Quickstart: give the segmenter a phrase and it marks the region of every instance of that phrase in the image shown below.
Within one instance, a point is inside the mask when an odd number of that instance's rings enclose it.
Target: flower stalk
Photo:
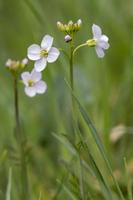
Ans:
[[[76,107],[75,100],[73,96],[74,88],[74,55],[75,47],[74,42],[74,38],[72,35],[72,41],[70,43],[70,63],[69,61],[70,65],[70,73],[69,71],[70,75],[70,84],[72,91],[71,95],[72,111],[72,122],[73,132],[74,140],[76,139],[77,131],[78,130],[77,117]]]
[[[87,45],[87,43],[82,43],[84,44],[79,45],[75,48],[73,52],[73,57],[77,51],[81,48]]]
[[[17,73],[15,73],[13,74],[14,82],[14,103],[15,119],[16,124],[15,129],[15,133],[16,139],[18,143],[20,156],[20,164],[21,170],[20,168],[21,174],[21,200],[27,200],[29,199],[28,190],[28,184],[27,167],[25,151],[25,138],[21,128],[19,113],[19,103],[18,86],[18,78]]]
[[[73,57],[74,59],[73,54],[74,50],[74,46],[73,42],[71,42],[70,47],[70,81],[71,89],[74,90],[74,75],[73,62]]]

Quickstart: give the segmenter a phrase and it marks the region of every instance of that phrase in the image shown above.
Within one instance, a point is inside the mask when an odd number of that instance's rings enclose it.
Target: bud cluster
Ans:
[[[63,32],[69,35],[70,35],[80,30],[82,24],[82,20],[80,19],[75,23],[72,22],[74,21],[70,21],[66,24],[64,24],[58,21],[57,24],[58,29]]]
[[[20,69],[22,69],[28,64],[28,60],[29,59],[25,58],[21,61],[16,60],[8,59],[6,63],[6,67],[11,71],[15,71],[14,72]]]

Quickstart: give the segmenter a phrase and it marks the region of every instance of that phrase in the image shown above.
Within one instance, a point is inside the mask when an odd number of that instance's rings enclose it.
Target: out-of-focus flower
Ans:
[[[119,126],[114,126],[116,127],[112,128],[110,135],[110,140],[112,143],[116,143],[126,132],[127,129],[126,128],[124,125],[117,125]]]
[[[36,44],[31,45],[28,49],[28,58],[31,60],[35,61],[35,65],[34,66],[36,71],[40,72],[46,68],[47,62],[50,63],[52,63],[56,61],[59,56],[60,53],[58,49],[54,47],[52,47],[53,41],[53,37],[49,36],[51,35],[47,35],[43,37],[42,41],[40,46]]]
[[[16,71],[21,69],[25,67],[28,63],[28,59],[26,58],[25,58],[21,61],[16,60],[8,59],[5,64],[8,69],[12,71]]]
[[[21,75],[22,80],[25,86],[25,91],[26,95],[30,96],[28,97],[33,97],[37,94],[41,94],[45,93],[45,92],[47,88],[47,86],[45,82],[41,80],[42,78],[42,74],[39,72],[37,72],[34,70],[33,69],[31,73],[27,72],[23,72]]]
[[[70,35],[80,30],[82,24],[82,20],[80,19],[75,23],[72,21],[70,21],[66,24],[64,24],[59,21],[57,22],[57,26],[59,30],[69,35]]]
[[[12,71],[15,71],[19,68],[20,62],[15,60],[9,59],[8,59],[5,64],[8,69]]]
[[[88,45],[92,47],[94,46],[97,54],[99,58],[103,58],[105,54],[104,51],[105,50],[109,48],[109,44],[108,42],[109,38],[105,35],[102,34],[102,32],[101,28],[97,25],[93,24],[92,29],[93,35],[93,39],[88,40],[87,43]]]

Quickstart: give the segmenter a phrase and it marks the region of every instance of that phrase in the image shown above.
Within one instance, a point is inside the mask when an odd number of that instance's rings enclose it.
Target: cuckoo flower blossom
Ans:
[[[33,69],[31,73],[27,72],[23,72],[21,75],[22,80],[25,86],[25,91],[26,95],[30,96],[28,97],[33,97],[37,94],[41,94],[45,93],[45,92],[47,88],[47,86],[45,82],[41,80],[42,76],[40,72],[37,72],[34,70]]]
[[[58,49],[54,47],[52,47],[53,41],[53,37],[52,37],[49,35],[45,35],[43,38],[40,46],[36,44],[31,45],[28,49],[28,58],[31,60],[35,61],[35,65],[34,66],[36,71],[40,72],[45,69],[45,68],[47,64],[47,62],[50,63],[52,63],[56,61],[60,53]]]
[[[109,45],[108,40],[109,40],[107,36],[102,34],[102,32],[101,28],[97,25],[93,24],[92,28],[93,38],[93,39],[87,41],[87,44],[90,46],[95,46],[96,54],[97,52],[98,57],[103,58],[105,54],[104,51],[105,50],[109,48]]]

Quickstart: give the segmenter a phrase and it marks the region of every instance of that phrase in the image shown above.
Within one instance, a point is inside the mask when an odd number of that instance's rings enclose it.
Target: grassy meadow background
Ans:
[[[76,95],[89,113],[93,121],[99,132],[112,164],[113,170],[125,196],[127,192],[124,171],[123,157],[126,157],[127,161],[129,177],[133,180],[133,86],[133,0],[126,0],[48,0],[0,0],[0,199],[4,199],[7,183],[9,166],[12,166],[13,172],[12,194],[13,199],[17,199],[16,194],[19,189],[18,179],[19,175],[18,168],[12,158],[12,145],[15,146],[13,134],[14,122],[13,97],[12,78],[5,67],[5,63],[8,58],[17,59],[23,59],[27,54],[27,50],[28,46],[34,43],[40,43],[44,34],[49,34],[54,37],[54,45],[59,48],[63,48],[68,50],[68,45],[64,43],[64,34],[59,32],[56,25],[57,21],[66,22],[70,20],[76,21],[81,18],[83,22],[81,30],[77,33],[76,40],[77,45],[92,37],[91,28],[93,23],[98,24],[109,38],[110,47],[104,59],[98,59],[93,48],[83,47],[76,55],[74,65]],[[43,200],[52,199],[58,190],[60,184],[57,180],[61,180],[67,170],[67,163],[69,163],[71,156],[67,148],[63,145],[53,136],[53,132],[59,134],[63,133],[69,135],[72,130],[69,124],[70,106],[70,93],[63,78],[69,79],[69,62],[62,53],[60,57],[55,63],[48,65],[43,74],[43,78],[47,82],[48,88],[47,92],[43,95],[39,95],[34,98],[29,98],[24,94],[23,85],[20,85],[20,101],[21,119],[23,123],[24,130],[28,140],[28,144],[31,149],[29,160],[29,177],[31,196],[32,200],[38,199],[40,191],[42,190]],[[110,141],[111,129],[119,125],[125,126],[125,134],[115,142]],[[105,167],[99,155],[95,144],[90,136],[88,142],[99,167],[104,171]],[[87,184],[91,186],[91,191],[96,191],[93,199],[103,199],[99,190],[91,185],[91,180],[87,178]],[[62,188],[57,199],[70,199],[65,191]],[[33,63],[30,62],[27,70],[32,69]],[[75,163],[72,162],[71,169],[76,170]],[[88,129],[83,122],[84,130]]]

